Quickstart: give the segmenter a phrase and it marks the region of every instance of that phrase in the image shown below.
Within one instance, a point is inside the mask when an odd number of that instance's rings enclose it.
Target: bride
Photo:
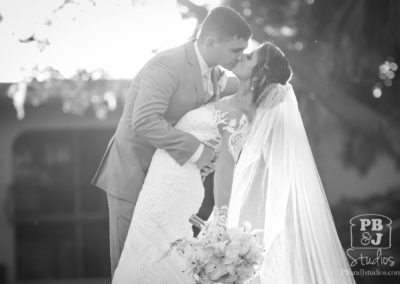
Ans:
[[[268,251],[262,273],[262,283],[354,283],[352,279],[340,274],[340,269],[349,269],[340,246],[322,188],[314,180],[318,175],[307,143],[302,143],[301,118],[297,116],[297,106],[293,106],[295,99],[291,87],[287,84],[291,77],[291,69],[285,55],[272,43],[265,43],[256,50],[242,58],[232,71],[240,79],[240,88],[235,95],[188,112],[175,127],[192,134],[205,143],[210,140],[218,158],[215,165],[214,190],[216,206],[230,205],[228,219],[229,225],[238,226],[242,220],[249,220],[254,227],[265,228],[264,240]],[[185,269],[186,262],[173,252],[168,258],[161,258],[174,240],[192,235],[191,225],[188,221],[191,215],[197,213],[203,200],[204,192],[201,174],[195,164],[187,163],[180,167],[164,150],[157,150],[154,155],[136,206],[122,254],[113,279],[113,284],[128,283],[174,284],[195,282],[181,271]],[[234,175],[234,169],[249,129],[248,120],[253,121],[247,142],[242,152]],[[293,278],[277,278],[275,274],[286,270]],[[295,168],[307,167],[312,174],[307,175]],[[302,153],[291,153],[293,143]],[[287,243],[292,237],[294,246],[288,248]],[[304,261],[303,265],[297,262],[298,270],[292,264],[296,261]],[[298,209],[314,211],[299,214]],[[320,278],[325,272],[328,277]],[[276,193],[282,189],[282,196]],[[314,239],[323,236],[325,240]],[[285,131],[295,131],[288,135]],[[286,113],[293,110],[294,114]],[[302,183],[296,187],[296,182]],[[293,190],[300,188],[304,191]]]
[[[263,73],[254,84],[254,95],[258,97],[257,107],[250,130],[235,169],[229,206],[227,225],[232,227],[239,226],[244,221],[249,221],[254,227],[263,229],[266,254],[259,277],[250,282],[254,284],[258,283],[297,284],[346,284],[355,282],[337,234],[330,210],[309,144],[292,86],[279,78],[279,59],[286,61],[284,54],[277,48],[267,43],[258,50],[259,61],[265,61]]]

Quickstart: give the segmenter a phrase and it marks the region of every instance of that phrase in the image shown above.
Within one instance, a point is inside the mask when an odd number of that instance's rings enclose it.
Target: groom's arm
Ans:
[[[181,165],[188,161],[200,147],[201,143],[197,138],[190,134],[177,129],[165,120],[164,116],[169,104],[171,98],[179,85],[179,73],[174,68],[175,64],[169,58],[161,57],[154,60],[143,72],[136,100],[133,107],[131,126],[135,134],[153,146],[165,150]]]

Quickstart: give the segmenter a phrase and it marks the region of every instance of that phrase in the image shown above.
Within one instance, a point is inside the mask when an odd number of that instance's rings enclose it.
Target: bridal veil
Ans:
[[[339,284],[355,283],[343,249],[341,245],[307,137],[294,92],[290,84],[283,85],[274,83],[268,86],[260,98],[252,126],[235,170],[228,216],[228,226],[238,226],[248,220],[254,228],[261,228],[265,231],[263,236],[266,252],[265,260],[259,278],[253,283],[302,284]]]

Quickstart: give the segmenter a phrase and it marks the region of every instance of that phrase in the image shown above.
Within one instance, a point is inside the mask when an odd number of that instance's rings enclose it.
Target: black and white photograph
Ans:
[[[394,0],[0,0],[0,284],[364,284],[400,284],[400,79],[400,2]]]

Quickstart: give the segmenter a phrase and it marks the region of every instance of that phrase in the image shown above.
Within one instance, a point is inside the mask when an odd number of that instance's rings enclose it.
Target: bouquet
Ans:
[[[197,226],[202,230],[196,238],[187,238],[179,239],[173,242],[170,249],[165,255],[166,257],[174,248],[186,261],[186,268],[184,272],[189,274],[197,283],[207,284],[216,283],[242,283],[255,277],[260,269],[264,258],[264,250],[260,240],[259,234],[262,230],[251,230],[251,225],[247,222],[240,228],[227,228],[226,221],[228,208],[226,206],[219,209],[214,207],[213,218],[206,223],[198,217],[192,217],[191,222]]]

